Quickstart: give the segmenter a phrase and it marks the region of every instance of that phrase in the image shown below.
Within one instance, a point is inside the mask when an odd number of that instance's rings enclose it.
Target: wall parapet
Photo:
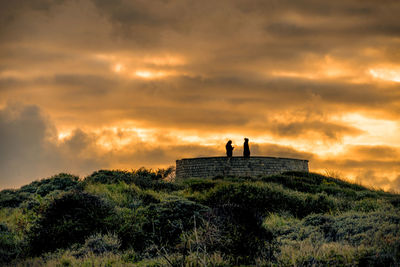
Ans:
[[[253,177],[264,175],[268,175],[277,174],[288,171],[298,171],[307,172],[309,171],[308,164],[308,160],[287,158],[267,157],[256,157],[245,158],[243,157],[209,157],[187,158],[176,160],[176,178],[207,178],[219,176]]]

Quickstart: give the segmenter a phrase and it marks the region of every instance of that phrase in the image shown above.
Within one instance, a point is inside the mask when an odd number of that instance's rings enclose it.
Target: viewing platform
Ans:
[[[242,157],[230,157],[232,158],[226,157],[209,157],[187,158],[176,160],[176,178],[210,178],[218,176],[254,177],[265,175],[279,174],[288,171],[296,171],[307,172],[309,171],[308,164],[308,160],[301,159],[285,158],[271,157],[253,156],[248,158]]]

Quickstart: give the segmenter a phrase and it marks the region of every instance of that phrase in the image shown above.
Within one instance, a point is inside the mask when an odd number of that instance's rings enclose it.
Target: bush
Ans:
[[[23,202],[29,199],[31,195],[30,193],[25,192],[21,192],[18,190],[12,190],[8,189],[6,190],[2,190],[0,193],[0,208],[7,208],[5,207],[13,208],[17,207]]]
[[[315,240],[319,243],[342,242],[357,247],[357,246],[378,247],[385,250],[396,249],[393,245],[400,241],[399,229],[400,221],[400,216],[397,214],[390,214],[383,212],[373,212],[369,213],[355,212],[348,212],[338,216],[334,216],[325,214],[312,214],[306,217],[299,222],[287,220],[279,226],[275,226],[274,231],[280,235],[281,241],[288,240],[292,241],[310,239]],[[272,224],[266,221],[263,225],[268,226]],[[400,253],[400,245],[399,252],[391,251],[391,254]]]
[[[316,195],[308,195],[306,198],[304,205],[301,209],[299,215],[304,216],[313,213],[322,213],[336,209],[336,204],[334,199],[330,197],[323,193],[320,193]]]
[[[98,233],[88,237],[83,245],[79,250],[79,254],[83,256],[83,255],[87,255],[91,253],[98,255],[105,253],[116,253],[120,247],[121,243],[117,235],[108,233],[109,234],[104,234]]]
[[[400,257],[399,253],[395,254],[388,253],[378,248],[371,248],[367,249],[363,249],[356,253],[356,256],[358,263],[359,266],[398,266],[399,260],[400,262]]]
[[[165,169],[160,169],[156,171],[148,170],[144,168],[139,169],[131,172],[118,170],[103,170],[97,171],[85,178],[84,182],[87,184],[92,183],[111,184],[123,182],[129,184],[134,184],[143,189],[152,189],[157,191],[161,190],[169,192],[183,189],[183,187],[177,184],[160,180],[165,177],[162,175],[169,175],[171,171],[170,169],[164,170]]]
[[[118,170],[100,170],[93,173],[89,176],[84,179],[85,184],[86,183],[93,183],[110,184],[122,182],[128,183],[132,183],[134,176],[131,172]]]
[[[121,248],[123,249],[132,248],[136,251],[143,251],[149,244],[150,240],[151,232],[145,232],[143,229],[144,225],[151,223],[145,215],[147,208],[141,207],[136,210],[134,210],[127,208],[118,209],[116,217],[117,217],[119,222],[116,224],[118,228],[115,230],[119,237],[121,241]]]
[[[265,182],[281,184],[284,186],[293,190],[310,193],[324,193],[335,196],[348,198],[352,200],[357,199],[359,193],[366,192],[370,192],[364,187],[344,181],[339,179],[328,177],[321,175],[312,173],[296,172],[286,172],[280,175],[274,175],[261,178],[261,181]]]
[[[90,184],[86,185],[85,190],[88,192],[106,199],[115,205],[120,207],[135,208],[152,203],[156,203],[161,202],[156,197],[148,193],[143,191],[134,184],[127,184],[124,182],[120,182],[115,184]]]
[[[149,234],[150,240],[156,244],[173,245],[179,241],[179,235],[183,232],[193,228],[195,220],[201,219],[209,209],[204,206],[188,200],[174,197],[166,200],[158,204],[152,204],[142,211],[148,220],[143,226],[144,231]]]
[[[211,223],[215,225],[219,232],[220,239],[220,245],[219,250],[228,255],[232,255],[236,258],[234,264],[254,264],[254,259],[263,255],[271,256],[272,251],[268,251],[267,243],[272,241],[272,233],[268,231],[262,226],[263,219],[258,212],[250,207],[244,205],[226,204],[214,208],[210,219]]]
[[[32,182],[31,184],[21,187],[20,192],[24,192],[35,193],[44,196],[55,190],[68,191],[74,189],[78,186],[79,182],[79,177],[69,174],[64,173],[60,173],[49,178],[38,181]]]
[[[369,190],[363,186],[353,183],[347,182],[343,180],[335,178],[329,177],[315,173],[304,172],[290,171],[291,172],[287,172],[283,173],[283,175],[296,177],[303,179],[301,180],[307,183],[317,185],[324,184],[328,184],[340,186],[342,188],[346,188],[351,189],[357,191],[362,191]]]
[[[210,206],[229,204],[235,204],[240,206],[251,207],[262,213],[270,212],[287,211],[296,216],[303,217],[314,212],[326,212],[335,208],[335,203],[333,199],[323,194],[315,195],[295,192],[285,189],[279,185],[269,184],[258,182],[230,183],[224,182],[219,184],[213,189],[206,193],[206,194],[198,200]]]
[[[204,179],[190,179],[184,182],[186,183],[184,184],[188,185],[190,191],[193,192],[202,192],[207,191],[213,188],[217,185],[217,182],[215,181]]]
[[[78,191],[65,193],[58,198],[54,199],[43,212],[36,223],[32,227],[29,233],[29,243],[32,254],[38,254],[42,252],[54,250],[60,248],[65,248],[74,243],[83,243],[86,237],[97,232],[106,232],[112,229],[112,225],[109,221],[114,212],[112,207],[99,198],[89,194]]]
[[[185,187],[176,183],[163,181],[164,180],[155,180],[157,181],[152,181],[152,183],[144,185],[143,183],[141,186],[144,189],[151,189],[157,191],[173,192],[174,191],[183,190]],[[135,183],[139,184],[138,182]]]
[[[400,239],[400,214],[391,214],[384,212],[370,212],[372,213],[351,212],[335,217],[334,222],[332,225],[332,230],[331,235],[333,240],[344,240],[354,245],[359,245],[363,244],[368,246],[375,245],[381,246],[386,242],[385,238],[392,236],[396,239]],[[378,238],[380,236],[383,238]]]
[[[17,238],[14,233],[11,232],[5,224],[1,223],[0,224],[0,263],[7,263],[16,258],[21,251],[21,248]]]
[[[36,194],[37,194],[43,197],[54,191],[68,191],[79,187],[79,177],[72,175],[64,173],[60,173],[49,178],[40,180],[41,181],[35,181],[28,185],[23,186],[18,190],[4,190],[0,192],[0,208],[5,207],[12,207],[10,208],[18,207],[22,203],[32,198]]]

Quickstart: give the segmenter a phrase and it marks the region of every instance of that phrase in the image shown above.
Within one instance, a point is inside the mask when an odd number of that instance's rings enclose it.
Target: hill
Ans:
[[[24,186],[16,190],[4,190],[0,192],[0,264],[16,266],[201,266],[255,265],[260,266],[316,266],[320,265],[341,266],[398,266],[400,261],[400,195],[367,188],[341,180],[312,173],[290,172],[278,175],[255,178],[217,177],[213,179],[189,179],[170,182],[166,181],[172,170],[154,170],[139,169],[134,171],[100,170],[80,180],[77,176],[62,173]]]

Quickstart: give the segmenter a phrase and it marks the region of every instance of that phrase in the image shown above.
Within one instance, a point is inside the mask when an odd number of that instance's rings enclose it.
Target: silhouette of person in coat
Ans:
[[[244,141],[243,150],[243,156],[246,158],[250,157],[250,151],[248,141],[250,140],[247,138],[243,139],[246,141]]]
[[[226,151],[227,157],[232,157],[234,147],[232,146],[232,142],[233,141],[229,140],[226,145]]]

